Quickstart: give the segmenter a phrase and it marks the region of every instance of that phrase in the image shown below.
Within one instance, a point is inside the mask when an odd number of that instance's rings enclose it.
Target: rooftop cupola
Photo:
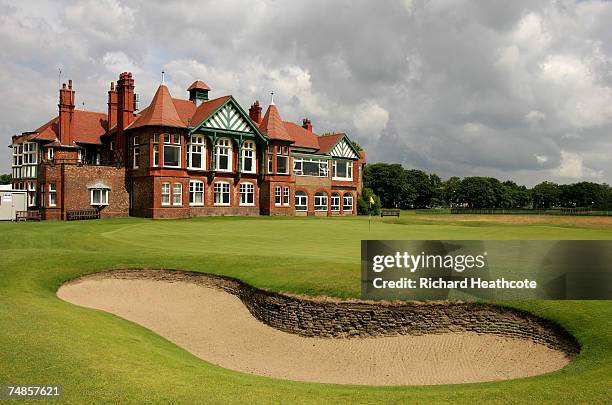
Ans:
[[[201,80],[197,80],[189,86],[188,90],[189,94],[189,98],[197,107],[203,102],[209,100],[209,96],[208,94],[210,90],[209,86]]]

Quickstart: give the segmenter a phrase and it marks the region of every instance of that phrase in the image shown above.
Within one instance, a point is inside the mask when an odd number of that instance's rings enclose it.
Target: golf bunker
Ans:
[[[86,276],[63,285],[56,294],[62,299],[77,305],[106,311],[144,326],[204,360],[228,369],[281,379],[322,383],[384,385],[423,385],[468,383],[528,377],[561,369],[579,352],[579,346],[571,335],[549,321],[521,311],[486,304],[447,302],[415,303],[379,303],[321,298],[307,298],[268,292],[229,278],[198,273],[155,270],[121,270]]]

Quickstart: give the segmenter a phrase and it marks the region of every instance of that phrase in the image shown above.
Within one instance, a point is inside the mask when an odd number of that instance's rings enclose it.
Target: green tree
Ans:
[[[405,197],[407,189],[406,173],[402,166],[398,164],[377,163],[375,164],[366,165],[363,174],[363,181],[364,187],[371,188],[375,195],[380,196],[383,207],[392,208],[400,207],[402,201]]]
[[[0,174],[0,184],[4,185],[11,184],[12,180],[12,175],[10,174]]]
[[[496,206],[497,198],[496,192],[489,177],[466,177],[461,182],[458,192],[458,199],[460,203],[464,203],[471,208],[490,208]]]
[[[540,209],[548,209],[554,207],[559,206],[560,202],[560,188],[558,184],[551,182],[545,181],[538,184],[532,188],[530,193],[533,203],[533,207]]]
[[[362,191],[362,196],[357,200],[358,215],[367,215],[371,212],[372,215],[379,215],[381,207],[381,201],[380,197],[376,196],[373,191],[369,188],[365,187]],[[374,198],[374,204],[370,204],[370,197]]]
[[[448,179],[443,183],[442,188],[442,196],[447,206],[451,207],[455,206],[459,204],[459,190],[461,182],[461,178],[454,176]]]

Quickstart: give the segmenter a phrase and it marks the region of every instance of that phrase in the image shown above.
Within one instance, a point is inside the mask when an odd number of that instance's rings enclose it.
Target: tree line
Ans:
[[[583,181],[571,184],[558,184],[546,181],[529,188],[509,180],[503,182],[495,178],[478,176],[461,178],[454,176],[444,181],[437,175],[414,169],[406,169],[400,164],[375,163],[365,166],[363,174],[364,194],[373,195],[379,198],[381,206],[387,208],[415,209],[453,207],[463,207],[477,209],[504,208],[508,209],[527,208],[543,209],[558,208],[586,208],[600,210],[612,210],[612,189],[609,185]]]

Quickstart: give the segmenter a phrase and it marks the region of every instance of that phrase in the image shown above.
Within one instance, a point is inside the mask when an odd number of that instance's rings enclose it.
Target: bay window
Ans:
[[[230,205],[230,184],[227,182],[216,182],[214,185],[214,205]]]
[[[133,169],[135,169],[139,168],[140,153],[139,138],[138,136],[134,136],[133,139]]]
[[[267,172],[268,174],[272,174],[273,172],[273,146],[268,146],[267,155]]]
[[[232,172],[232,147],[231,140],[227,138],[221,138],[217,140],[215,149],[216,159],[216,170],[221,171]]]
[[[190,205],[196,206],[200,206],[204,205],[204,182],[196,180],[191,180],[189,184],[189,201]]]
[[[242,158],[242,172],[247,173],[256,173],[255,156],[255,151],[256,153],[255,144],[253,141],[245,141],[241,150]]]
[[[163,155],[164,167],[172,167],[176,168],[180,167],[180,156],[181,152],[180,135],[176,134],[163,134]]]
[[[286,146],[276,146],[276,174],[289,174],[289,148]]]
[[[192,135],[190,138],[190,142],[187,148],[187,160],[189,169],[201,170],[205,170],[206,166],[206,150],[204,137],[201,135]]]
[[[353,179],[353,172],[352,174],[353,165],[352,161],[338,160],[333,160],[333,170],[332,175],[333,179],[340,180],[349,180],[349,181]]]
[[[240,205],[253,206],[254,204],[254,184],[252,183],[241,183],[240,186]]]
[[[158,167],[159,165],[159,134],[155,133],[153,137],[153,159],[152,166],[154,167]]]
[[[170,204],[170,194],[171,196],[170,183],[168,182],[163,182],[162,184],[161,197],[161,205],[164,206],[169,206]]]

